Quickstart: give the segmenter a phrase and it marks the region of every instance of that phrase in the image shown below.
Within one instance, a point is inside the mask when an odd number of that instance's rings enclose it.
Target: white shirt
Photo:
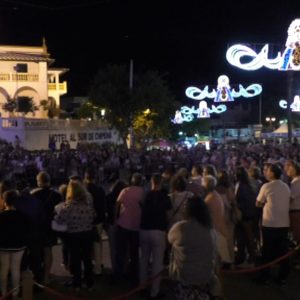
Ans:
[[[299,176],[295,178],[294,178],[291,183],[291,199],[290,210],[300,210],[300,176]]]
[[[260,204],[264,204],[263,211],[263,216],[262,225],[266,227],[272,227],[276,228],[283,227],[289,227],[290,224],[289,219],[290,195],[290,190],[287,184],[280,180],[274,180],[263,185],[260,190],[258,195],[257,200]]]

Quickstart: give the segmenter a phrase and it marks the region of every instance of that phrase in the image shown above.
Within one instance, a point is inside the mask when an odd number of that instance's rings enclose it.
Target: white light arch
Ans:
[[[209,90],[209,86],[205,86],[202,90],[199,88],[193,86],[186,88],[186,96],[192,99],[197,100],[202,100],[207,98],[212,99],[216,102],[221,102],[234,101],[234,98],[242,97],[247,98],[254,97],[262,93],[262,86],[259,84],[252,84],[245,88],[240,83],[237,90],[233,89],[229,84],[230,81],[228,75],[222,75],[218,77],[218,84],[216,89]]]
[[[226,54],[226,58],[229,63],[241,69],[250,71],[257,70],[263,67],[271,69],[284,70],[282,71],[292,70],[296,71],[300,70],[300,19],[294,19],[291,23],[288,29],[288,35],[285,46],[284,53],[278,52],[276,57],[272,58],[269,58],[269,45],[267,44],[262,48],[260,52],[256,52],[249,47],[245,45],[241,44],[237,44],[232,46],[227,50]],[[242,62],[243,58],[246,58],[247,62]]]

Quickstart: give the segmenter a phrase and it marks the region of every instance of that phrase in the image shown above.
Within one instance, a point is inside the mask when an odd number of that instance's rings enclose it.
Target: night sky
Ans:
[[[69,96],[85,96],[94,76],[98,69],[110,63],[128,63],[131,57],[134,61],[134,71],[142,71],[156,69],[165,74],[171,88],[179,101],[185,100],[185,88],[190,85],[216,85],[217,77],[224,73],[230,77],[231,84],[238,83],[248,84],[253,83],[261,83],[264,88],[264,100],[269,101],[287,96],[286,73],[264,69],[257,71],[249,72],[237,69],[226,62],[225,57],[227,46],[237,42],[258,43],[272,43],[277,47],[285,44],[288,27],[292,20],[300,16],[300,5],[295,1],[267,1],[256,1],[250,5],[250,1],[240,0],[238,4],[233,1],[204,1],[198,0],[190,1],[106,0],[78,0],[66,1],[60,0],[45,1],[31,0],[17,1],[0,1],[0,44],[42,45],[42,36],[46,37],[48,50],[56,61],[53,67],[68,67],[71,71],[63,77],[69,84]],[[299,76],[295,73],[295,88]]]

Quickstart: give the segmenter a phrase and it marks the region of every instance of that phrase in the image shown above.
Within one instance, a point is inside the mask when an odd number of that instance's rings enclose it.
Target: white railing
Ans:
[[[19,73],[14,74],[6,73],[0,73],[0,81],[35,81],[39,81],[39,75],[37,74]]]

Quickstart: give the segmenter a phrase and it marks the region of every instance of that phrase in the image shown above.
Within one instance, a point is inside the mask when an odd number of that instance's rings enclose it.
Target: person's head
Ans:
[[[243,183],[245,184],[249,184],[249,178],[248,174],[246,170],[243,166],[238,166],[236,169],[235,175],[236,177],[237,182]]]
[[[152,190],[159,190],[161,187],[162,180],[162,176],[158,173],[156,173],[151,176],[151,186]]]
[[[280,179],[282,174],[282,170],[280,166],[277,164],[270,164],[266,171],[266,179],[269,181]]]
[[[14,190],[9,190],[5,192],[4,191],[3,198],[6,210],[8,208],[14,208],[16,205],[19,198],[19,197],[18,193]]]
[[[67,201],[71,201],[86,202],[87,200],[87,192],[85,188],[81,182],[77,181],[73,181],[71,180],[68,185],[67,188],[66,195],[66,199]]]
[[[37,186],[40,187],[46,187],[50,186],[50,176],[47,172],[43,171],[42,171],[40,172],[39,172],[36,178],[37,182]]]
[[[170,180],[175,173],[175,170],[173,166],[170,166],[166,168],[162,175],[162,178],[165,180]]]
[[[89,168],[88,170],[87,168],[84,174],[84,180],[87,182],[94,182],[96,177],[96,173],[95,173],[94,169]]]
[[[250,167],[248,171],[248,175],[252,178],[256,180],[260,179],[261,175],[260,169],[257,167]]]
[[[71,181],[74,182],[82,182],[82,178],[78,175],[74,174],[76,175],[71,175],[69,178],[70,183]]]
[[[265,163],[263,167],[263,175],[266,179],[267,177],[267,171],[269,167],[271,164],[272,163]]]
[[[202,166],[198,165],[193,165],[191,172],[192,177],[194,177],[201,176],[203,171]]]
[[[224,188],[230,188],[231,186],[231,181],[228,173],[224,170],[220,171],[219,170],[217,177],[217,185]]]
[[[180,168],[177,172],[177,174],[175,175],[183,177],[184,179],[188,179],[189,174],[187,169],[185,168]]]
[[[4,192],[9,191],[7,190],[12,190],[14,189],[14,185],[12,181],[10,180],[6,180],[8,179],[1,181],[0,186],[0,196],[3,197]]]
[[[193,197],[187,199],[185,203],[185,214],[187,219],[194,219],[198,222],[205,227],[210,228],[212,228],[212,223],[210,215],[208,208],[204,202],[200,197],[193,196]]]
[[[174,191],[178,192],[182,192],[186,190],[186,180],[181,176],[177,176],[179,175],[175,176],[174,176],[171,183],[171,189],[174,193]]]
[[[217,184],[217,180],[214,176],[210,175],[205,175],[207,176],[204,176],[202,180],[202,184],[204,188],[207,192],[211,192],[215,190]]]
[[[141,186],[143,181],[143,178],[141,174],[139,173],[134,173],[131,178],[131,185],[136,186]]]
[[[293,178],[300,176],[300,167],[299,163],[295,161],[291,161],[290,165],[289,166],[286,171],[288,177]]]
[[[206,165],[203,169],[203,176],[210,175],[214,177],[217,177],[217,173],[216,168],[212,165]]]
[[[293,160],[291,159],[287,159],[284,163],[283,169],[286,174],[287,172],[287,171],[291,165],[292,163],[293,165]]]

